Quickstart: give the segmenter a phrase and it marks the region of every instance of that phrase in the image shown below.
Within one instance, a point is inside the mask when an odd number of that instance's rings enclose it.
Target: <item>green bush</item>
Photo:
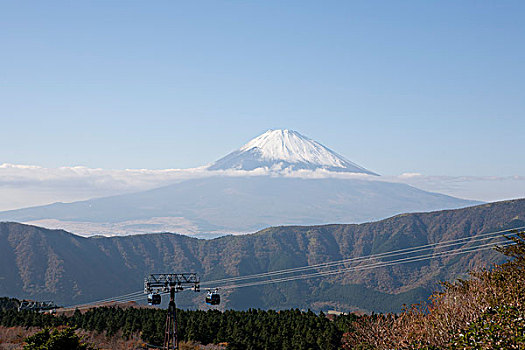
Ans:
[[[68,327],[62,330],[55,329],[51,333],[49,329],[45,329],[25,339],[26,344],[23,349],[26,350],[89,350],[94,348],[89,345],[81,342],[81,339],[75,333],[73,329]]]

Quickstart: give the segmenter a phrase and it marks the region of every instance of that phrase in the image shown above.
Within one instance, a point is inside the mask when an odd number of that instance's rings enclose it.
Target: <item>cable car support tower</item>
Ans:
[[[178,273],[173,274],[152,274],[145,278],[144,285],[144,292],[148,294],[152,293],[160,296],[160,293],[170,293],[170,298],[165,326],[165,333],[163,350],[178,350],[177,321],[176,313],[175,294],[187,288],[191,288],[196,292],[200,292],[200,280],[196,273]]]

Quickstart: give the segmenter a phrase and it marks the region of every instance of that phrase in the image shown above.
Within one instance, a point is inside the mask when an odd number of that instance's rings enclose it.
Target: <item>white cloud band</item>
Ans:
[[[38,166],[9,164],[0,164],[0,210],[6,210],[50,203],[59,201],[68,202],[97,197],[140,191],[175,183],[189,179],[213,176],[260,176],[264,175],[307,178],[313,179],[331,177],[405,183],[424,190],[446,194],[462,198],[486,201],[492,201],[525,197],[525,176],[496,177],[492,176],[429,176],[416,173],[405,173],[398,176],[374,176],[362,174],[336,173],[325,170],[297,170],[274,168],[261,168],[250,171],[237,170],[209,171],[204,167],[188,169],[171,169],[159,170],[137,169],[114,170],[96,169],[79,166],[71,167],[47,168]]]

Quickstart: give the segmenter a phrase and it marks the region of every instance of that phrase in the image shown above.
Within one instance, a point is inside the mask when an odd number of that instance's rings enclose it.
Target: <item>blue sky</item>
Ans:
[[[0,115],[1,119],[0,162],[55,167],[79,165],[109,169],[142,168],[154,169],[195,167],[212,162],[270,128],[290,128],[309,136],[368,169],[389,176],[413,171],[429,175],[468,175],[491,176],[525,175],[523,151],[525,124],[525,2],[517,1],[178,1],[0,1]]]

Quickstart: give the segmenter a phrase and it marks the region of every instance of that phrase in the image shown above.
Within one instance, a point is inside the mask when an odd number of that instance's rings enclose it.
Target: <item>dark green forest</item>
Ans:
[[[310,311],[304,312],[297,309],[280,311],[251,309],[246,311],[236,311],[230,310],[223,312],[216,310],[201,311],[177,310],[177,317],[179,324],[179,340],[196,341],[203,344],[227,342],[229,349],[339,349],[343,333],[348,331],[352,322],[358,317],[354,315],[342,315],[330,320],[323,313],[317,314]],[[71,317],[26,311],[19,312],[12,307],[14,299],[2,298],[0,302],[0,325],[8,327],[15,326],[50,328],[66,325],[75,328],[114,335],[121,331],[124,338],[139,332],[146,343],[157,345],[162,345],[166,311],[161,309],[139,308],[131,308],[125,309],[109,307],[96,308],[83,313],[77,310]]]

